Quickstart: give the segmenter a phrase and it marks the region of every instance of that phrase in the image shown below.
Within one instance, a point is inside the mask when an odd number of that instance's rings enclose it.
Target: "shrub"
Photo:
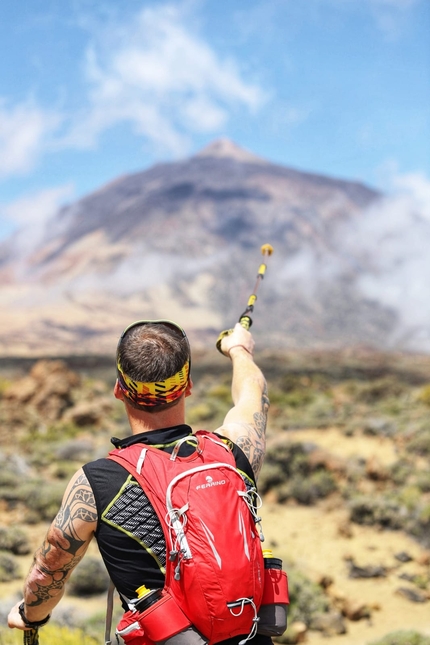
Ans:
[[[408,511],[412,511],[418,507],[419,503],[422,498],[422,493],[418,486],[414,485],[407,485],[399,491],[398,498],[401,503]]]
[[[424,456],[430,456],[430,428],[426,427],[418,431],[410,440],[407,445],[407,450],[416,454]]]
[[[26,555],[31,551],[27,535],[20,529],[16,527],[0,527],[0,550],[8,551],[16,555]]]
[[[42,636],[44,645],[58,645],[59,642],[62,645],[98,645],[100,640],[86,634],[83,630],[77,629],[71,629],[51,623],[43,627]],[[23,639],[23,632],[18,630],[0,629],[0,639],[1,645],[22,645]]]
[[[0,551],[0,582],[9,582],[20,578],[20,574],[18,566],[16,562],[15,558],[8,553]]]
[[[327,496],[337,488],[335,480],[332,474],[326,470],[324,464],[319,463],[313,463],[310,457],[314,447],[307,444],[286,442],[286,443],[273,445],[267,452],[265,462],[259,482],[259,489],[263,494],[276,487],[278,500],[282,502],[291,497],[295,498],[300,504],[312,504],[319,499]]]
[[[426,471],[421,471],[417,473],[416,478],[416,484],[422,493],[430,492],[430,472]]]
[[[76,596],[82,596],[87,597],[100,594],[106,591],[109,585],[109,577],[101,559],[92,557],[87,557],[80,563],[72,574],[68,588],[71,595]]]
[[[336,489],[336,483],[331,473],[323,470],[320,470],[307,477],[305,476],[301,477],[296,475],[293,479],[290,486],[291,496],[301,504],[310,505],[314,503],[319,499],[326,497]]]
[[[189,409],[187,413],[187,421],[190,425],[194,425],[203,422],[212,421],[215,417],[217,412],[214,405],[209,402],[202,402]]]
[[[265,462],[263,466],[259,477],[258,484],[259,493],[264,494],[271,489],[280,485],[285,482],[286,478],[285,472],[280,464]]]
[[[392,423],[391,423],[382,417],[371,417],[366,420],[363,429],[363,434],[370,436],[393,436],[395,433],[395,428]]]
[[[29,509],[34,513],[38,513],[41,520],[48,521],[52,521],[60,507],[65,488],[63,483],[41,481],[35,486],[22,487],[27,490],[27,498],[26,503]]]
[[[0,473],[0,488],[7,487],[15,487],[17,482],[17,477],[16,473],[11,470],[7,469],[2,462]]]
[[[385,377],[368,382],[356,383],[354,389],[355,399],[364,403],[372,404],[391,397],[396,398],[400,396],[405,390],[404,386],[394,378],[390,377]]]
[[[286,442],[282,444],[277,444],[269,448],[266,454],[265,463],[270,464],[275,464],[280,465],[285,473],[285,478],[292,476],[295,472],[305,472],[309,470],[309,465],[306,466],[308,459],[309,449],[307,450],[303,444],[299,442]]]
[[[208,391],[208,395],[213,398],[218,399],[218,401],[231,407],[232,402],[231,389],[230,385],[221,383],[214,386]]]
[[[400,459],[391,466],[390,471],[391,478],[395,485],[400,485],[405,484],[415,471],[414,463],[409,460],[403,458]]]
[[[430,384],[426,384],[420,391],[418,397],[419,401],[420,401],[426,405],[430,406]]]
[[[371,498],[363,497],[359,497],[350,501],[350,520],[358,524],[371,526],[372,525],[379,525],[382,527],[393,529],[398,529],[402,528],[405,522],[405,518],[401,510],[400,504],[396,500],[383,497],[375,497]]]
[[[60,507],[61,502],[65,487],[65,483],[51,482],[36,479],[32,480],[28,479],[14,488],[1,488],[2,499],[12,507],[19,503],[24,504],[31,513],[33,517],[32,523],[39,521],[52,521]]]
[[[297,570],[289,567],[289,588],[290,602],[288,618],[289,624],[298,621],[302,622],[309,626],[318,614],[325,613],[329,610],[329,602],[321,587],[309,580],[304,574]]]
[[[424,504],[424,505],[416,509],[413,515],[409,520],[406,529],[413,536],[426,548],[430,548],[430,504]]]
[[[399,631],[391,633],[385,636],[381,639],[377,641],[374,641],[368,645],[430,645],[430,637],[419,633],[414,631]]]

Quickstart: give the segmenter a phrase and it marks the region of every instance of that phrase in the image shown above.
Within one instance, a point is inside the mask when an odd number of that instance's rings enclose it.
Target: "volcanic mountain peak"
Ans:
[[[185,326],[193,339],[206,345],[224,328],[230,327],[246,305],[263,242],[274,243],[275,253],[270,262],[270,278],[259,296],[254,334],[263,347],[342,347],[356,345],[402,348],[430,347],[428,315],[415,308],[410,285],[425,287],[422,277],[428,274],[428,254],[421,241],[430,237],[430,223],[408,211],[393,219],[397,204],[361,183],[301,171],[266,161],[224,138],[213,142],[190,159],[158,164],[142,172],[126,175],[58,211],[34,239],[26,230],[0,245],[0,300],[3,309],[0,324],[0,352],[66,353],[111,351],[120,330],[135,318],[173,318]],[[423,247],[423,253],[410,252]]]
[[[223,137],[214,141],[202,149],[196,156],[199,157],[209,157],[228,158],[243,162],[262,163],[268,163],[264,159],[241,147],[226,137]]]

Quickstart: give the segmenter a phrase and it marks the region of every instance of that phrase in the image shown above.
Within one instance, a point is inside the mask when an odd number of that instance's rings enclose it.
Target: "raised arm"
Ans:
[[[257,478],[263,463],[265,452],[265,437],[269,402],[266,381],[260,369],[254,362],[253,356],[254,342],[250,333],[237,323],[232,334],[224,337],[221,343],[221,349],[224,354],[230,357],[233,369],[232,388],[233,408],[227,413],[222,426],[216,431],[234,441],[243,451],[249,460],[256,478]]]
[[[44,541],[40,548],[36,551],[32,565],[24,585],[24,615],[29,622],[38,622],[47,617],[63,596],[65,585],[73,570],[83,557],[90,543],[97,525],[97,512],[93,493],[89,483],[83,471],[79,470],[71,480],[65,492],[60,510],[51,525]],[[11,610],[8,619],[8,625],[12,628],[25,629],[25,625],[19,613],[20,600]]]

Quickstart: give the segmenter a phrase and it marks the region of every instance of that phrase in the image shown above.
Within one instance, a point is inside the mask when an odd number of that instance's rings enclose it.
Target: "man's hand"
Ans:
[[[224,337],[221,342],[221,352],[231,358],[233,367],[232,388],[233,408],[227,413],[222,426],[216,431],[230,439],[242,449],[250,463],[256,478],[257,478],[263,462],[265,451],[265,435],[269,402],[265,378],[253,359],[254,341],[250,332],[237,323],[232,333]]]
[[[30,629],[24,625],[24,623],[19,612],[19,607],[23,601],[21,598],[16,604],[10,611],[8,617],[8,628],[16,628],[22,630]]]
[[[224,336],[221,341],[221,352],[225,355],[230,357],[231,350],[235,347],[241,347],[247,351],[252,357],[255,344],[251,333],[243,327],[240,323],[237,322],[231,334]]]

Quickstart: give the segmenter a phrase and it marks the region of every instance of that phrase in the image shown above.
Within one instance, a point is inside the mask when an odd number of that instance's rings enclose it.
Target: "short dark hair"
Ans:
[[[117,350],[117,361],[123,373],[133,380],[146,383],[162,381],[175,375],[190,359],[190,346],[187,338],[180,328],[166,321],[154,322],[144,322],[132,326],[124,332],[119,342]],[[151,412],[156,412],[174,405],[177,401],[152,407],[134,404],[129,398],[128,403],[138,409],[144,409]]]

